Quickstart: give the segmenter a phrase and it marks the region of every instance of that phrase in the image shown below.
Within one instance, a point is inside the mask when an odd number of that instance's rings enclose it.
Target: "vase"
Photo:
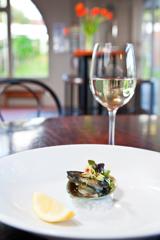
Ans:
[[[85,44],[85,48],[84,46],[85,50],[92,50],[93,49],[94,41],[94,34],[85,34],[84,36],[85,38],[84,40]]]

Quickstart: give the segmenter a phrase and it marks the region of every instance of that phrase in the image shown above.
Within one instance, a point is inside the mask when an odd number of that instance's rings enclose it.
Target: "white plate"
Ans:
[[[139,237],[158,234],[160,234],[160,154],[156,152],[133,148],[117,146],[99,145],[68,145],[66,146],[61,146],[38,149],[19,153],[0,159],[0,221],[9,225],[32,232],[49,236],[67,237],[74,238],[91,238],[91,239]],[[118,185],[117,189],[113,197],[113,202],[108,199],[86,201],[82,200],[76,201],[71,199],[66,190],[66,181],[67,183],[66,171],[71,170],[83,170],[86,165],[88,159],[93,159],[98,162],[104,162],[111,171],[112,175],[116,177]],[[48,224],[38,219],[32,210],[32,193],[35,191],[40,191],[55,197],[69,207],[74,208],[76,215],[73,220],[57,224]]]

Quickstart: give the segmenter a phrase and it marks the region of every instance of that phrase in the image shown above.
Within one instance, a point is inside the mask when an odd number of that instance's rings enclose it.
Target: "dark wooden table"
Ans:
[[[50,146],[65,144],[103,144],[107,143],[108,133],[108,116],[83,116],[79,117],[71,117],[42,120],[44,119],[33,120],[29,122],[6,124],[0,124],[0,156],[11,154],[15,152],[36,148]],[[116,144],[125,146],[129,146],[153,150],[160,152],[160,116],[150,115],[117,115],[116,132]],[[23,231],[18,230],[0,223],[0,240],[27,240],[46,239]],[[160,239],[160,237],[156,237],[144,238],[147,239]]]

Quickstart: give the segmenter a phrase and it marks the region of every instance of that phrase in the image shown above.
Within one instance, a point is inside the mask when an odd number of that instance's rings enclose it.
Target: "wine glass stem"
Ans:
[[[108,111],[109,117],[109,142],[107,142],[111,145],[114,145],[115,143],[115,124],[117,109],[110,111]]]

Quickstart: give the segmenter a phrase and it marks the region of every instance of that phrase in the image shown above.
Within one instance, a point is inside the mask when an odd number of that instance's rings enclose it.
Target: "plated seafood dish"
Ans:
[[[114,177],[110,175],[110,170],[106,170],[105,167],[104,163],[100,163],[96,164],[96,162],[92,160],[88,160],[88,165],[86,168],[84,172],[78,171],[68,171],[67,174],[68,179],[67,188],[68,191],[72,196],[82,198],[89,198],[96,199],[107,195],[111,193],[115,190],[116,186],[116,181]]]

